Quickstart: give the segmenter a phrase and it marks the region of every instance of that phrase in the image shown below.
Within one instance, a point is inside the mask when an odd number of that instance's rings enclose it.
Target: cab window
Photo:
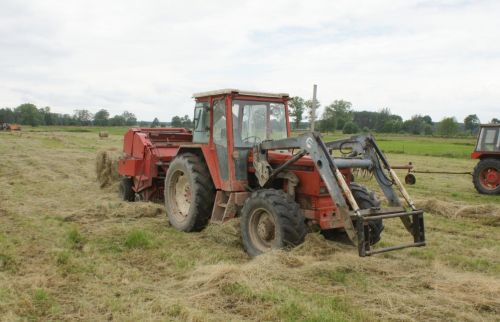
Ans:
[[[209,110],[209,106],[208,102],[197,102],[195,106],[194,118],[193,119],[194,123],[193,140],[194,143],[209,143],[209,125],[210,121]]]

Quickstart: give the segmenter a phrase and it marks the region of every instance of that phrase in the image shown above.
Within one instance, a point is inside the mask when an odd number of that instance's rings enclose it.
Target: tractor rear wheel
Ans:
[[[484,194],[492,195],[496,194],[500,194],[500,159],[487,158],[487,159],[481,159],[474,169],[473,174],[473,182],[474,186],[479,193]]]
[[[169,222],[175,228],[179,230],[189,232],[202,230],[207,224],[213,208],[215,191],[208,168],[204,161],[197,155],[190,153],[185,153],[178,156],[173,160],[168,169],[165,180],[165,188],[164,192],[166,209]]]
[[[119,191],[122,200],[131,202],[135,200],[135,193],[132,188],[133,186],[133,179],[129,177],[123,177],[120,182]]]
[[[298,204],[288,195],[283,190],[267,189],[262,189],[252,193],[245,203],[241,211],[240,225],[243,244],[246,251],[251,257],[256,256],[274,249],[297,246],[302,243],[307,232],[306,229],[305,219],[301,212]]]
[[[360,209],[368,209],[372,207],[380,207],[380,201],[376,197],[373,191],[368,190],[366,187],[357,183],[351,182],[350,186],[353,196],[357,203]],[[381,238],[381,234],[384,228],[383,224],[382,219],[371,221],[368,222],[369,227],[370,239],[370,245],[376,244]]]

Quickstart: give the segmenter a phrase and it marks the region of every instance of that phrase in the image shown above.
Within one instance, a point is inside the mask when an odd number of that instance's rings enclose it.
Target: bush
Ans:
[[[351,122],[348,122],[344,125],[343,129],[343,133],[346,134],[352,134],[357,133],[359,132],[359,128],[355,123]]]

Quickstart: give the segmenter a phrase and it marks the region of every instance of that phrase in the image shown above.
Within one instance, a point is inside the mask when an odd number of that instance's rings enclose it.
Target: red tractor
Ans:
[[[277,248],[290,247],[300,244],[309,230],[322,230],[326,236],[345,233],[358,248],[359,255],[363,256],[398,249],[425,245],[423,211],[417,209],[372,136],[362,135],[325,143],[318,133],[312,132],[296,137],[291,136],[288,109],[289,94],[252,92],[232,89],[226,89],[195,94],[194,129],[172,128],[132,128],[124,135],[124,156],[119,162],[119,172],[122,176],[121,191],[123,199],[129,201],[139,200],[164,201],[169,222],[177,229],[188,232],[202,230],[209,222],[222,223],[236,216],[240,217],[242,241],[246,251],[252,256]],[[384,219],[399,217],[413,238],[408,244],[382,248],[372,248],[380,239]],[[361,168],[372,172],[388,202],[388,207],[383,208],[373,192],[353,181],[352,168]],[[404,198],[404,205],[397,192]]]
[[[496,194],[500,194],[500,124],[490,124],[481,126],[475,150],[471,155],[472,158],[480,160],[474,169],[473,174],[473,182],[474,186],[479,193],[492,195]]]

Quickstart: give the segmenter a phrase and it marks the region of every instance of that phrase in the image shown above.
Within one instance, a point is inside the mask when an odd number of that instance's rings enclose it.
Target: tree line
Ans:
[[[92,125],[101,126],[130,126],[138,124],[137,119],[133,113],[125,111],[122,114],[111,116],[107,110],[101,109],[94,114],[86,109],[76,109],[73,114],[52,113],[50,107],[38,108],[34,104],[26,103],[14,108],[0,108],[0,123],[16,123],[24,125],[38,126],[43,125],[61,125],[66,126],[70,125],[77,126],[88,126]]]
[[[391,113],[390,108],[383,108],[377,112],[371,111],[354,111],[350,102],[343,100],[336,100],[330,104],[324,107],[323,114],[319,117],[312,114],[312,100],[306,100],[297,96],[292,98],[289,103],[290,115],[292,118],[292,128],[296,130],[305,129],[309,128],[309,123],[314,117],[317,130],[324,132],[334,132],[339,130],[346,134],[350,134],[362,132],[401,133],[432,135],[436,134],[444,136],[453,136],[461,134],[475,134],[479,128],[480,120],[476,114],[470,114],[463,120],[463,124],[459,124],[455,117],[446,117],[438,122],[434,122],[430,116],[417,114],[412,116],[409,120],[403,120],[401,116]],[[489,123],[500,124],[500,120],[494,117]],[[319,100],[316,103],[316,111],[321,106]],[[306,115],[309,122],[303,122]]]
[[[480,120],[476,114],[471,114],[464,118],[463,123],[459,124],[455,117],[446,117],[435,123],[429,115],[414,115],[409,119],[404,121],[401,116],[391,113],[390,108],[383,108],[378,111],[354,111],[350,102],[343,100],[337,100],[324,107],[323,113],[319,117],[312,114],[312,100],[305,100],[300,97],[296,96],[290,99],[289,106],[293,130],[309,129],[310,121],[314,117],[317,131],[330,132],[341,131],[346,134],[363,132],[398,133],[451,136],[463,134],[475,134],[479,128]],[[131,126],[135,125],[157,127],[167,126],[192,128],[193,123],[188,115],[173,117],[170,123],[161,122],[155,117],[152,123],[143,121],[139,122],[134,114],[127,111],[113,116],[105,109],[101,109],[94,114],[86,109],[76,109],[73,114],[52,113],[50,107],[38,108],[33,104],[26,103],[14,108],[0,108],[0,123],[15,123],[34,126],[44,125],[103,126]],[[500,119],[493,118],[490,123],[500,124]],[[321,104],[317,100],[316,108],[317,112]],[[304,121],[307,116],[308,122]]]

